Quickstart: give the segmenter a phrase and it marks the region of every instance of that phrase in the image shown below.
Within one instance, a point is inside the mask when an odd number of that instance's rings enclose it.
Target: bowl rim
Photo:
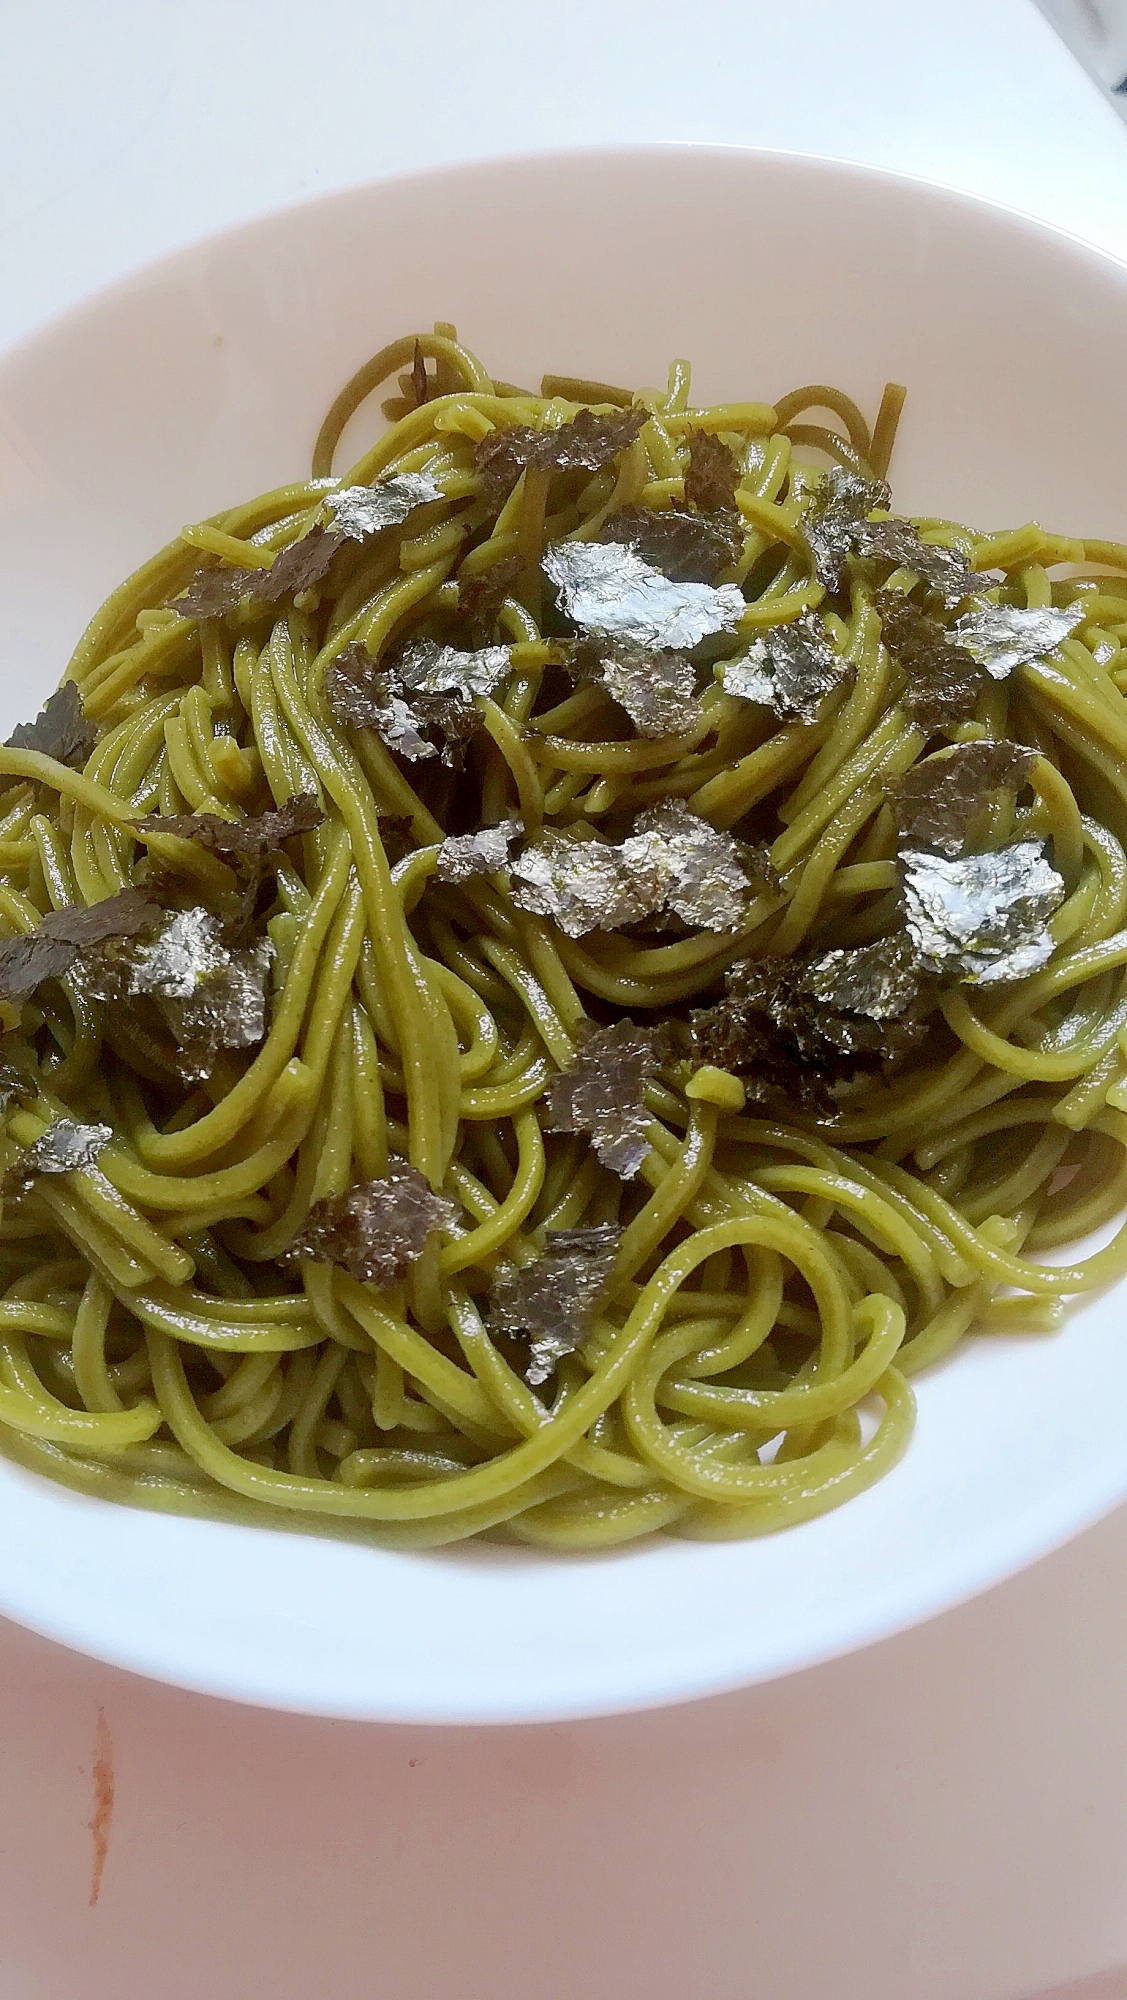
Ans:
[[[941,1615],[1059,1548],[1127,1499],[1127,1448],[1120,1456],[1105,1451],[1069,1489],[1070,1506],[1062,1507],[1060,1494],[1032,1500],[978,1539],[970,1553],[964,1543],[907,1580],[900,1574],[867,1594],[852,1618],[839,1616],[832,1636],[797,1626],[760,1650],[756,1665],[747,1666],[745,1633],[709,1642],[707,1661],[690,1653],[656,1659],[648,1676],[629,1666],[629,1688],[605,1666],[598,1687],[573,1675],[569,1691],[546,1689],[543,1678],[528,1699],[473,1700],[396,1699],[378,1693],[364,1702],[248,1686],[249,1676],[194,1672],[169,1658],[154,1628],[146,1645],[135,1632],[115,1644],[103,1636],[91,1637],[80,1617],[67,1616],[67,1602],[45,1613],[41,1594],[25,1605],[12,1578],[0,1583],[0,1611],[41,1635],[117,1667],[216,1698],[289,1712],[353,1719],[458,1726],[562,1721],[646,1710],[755,1685],[839,1658]],[[403,172],[388,172],[268,207],[184,241],[107,281],[42,318],[0,348],[0,373],[54,337],[80,331],[84,321],[161,279],[174,278],[211,250],[226,250],[248,235],[295,218],[312,224],[318,214],[425,189],[459,177],[562,166],[663,162],[682,156],[819,177],[830,174],[864,187],[894,189],[966,215],[993,219],[1033,241],[1055,245],[1127,281],[1127,259],[1054,222],[937,179],[812,151],[687,141],[656,141],[615,145],[565,146],[481,155]],[[58,1492],[51,1482],[17,1468],[46,1489]]]

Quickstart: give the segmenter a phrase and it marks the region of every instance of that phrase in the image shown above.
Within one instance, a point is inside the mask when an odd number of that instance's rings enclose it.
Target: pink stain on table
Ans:
[[[92,1835],[93,1853],[89,1906],[94,1907],[98,1903],[108,1848],[115,1794],[112,1739],[104,1711],[99,1707],[94,1740],[93,1782],[94,1791],[93,1810],[88,1825]]]

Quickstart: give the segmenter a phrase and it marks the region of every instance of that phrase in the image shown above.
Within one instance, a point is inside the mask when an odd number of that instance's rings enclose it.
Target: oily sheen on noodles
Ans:
[[[698,1537],[756,1535],[836,1506],[888,1470],[910,1441],[913,1374],[973,1335],[1055,1329],[1070,1300],[1123,1272],[1127,1238],[1073,1262],[1042,1260],[1118,1217],[1127,1200],[1127,550],[1027,526],[1000,535],[894,513],[885,479],[904,391],[890,384],[873,428],[840,390],[810,384],[777,401],[694,406],[683,362],[658,392],[554,376],[536,393],[499,381],[443,325],[375,355],[333,404],[305,479],[190,528],[120,587],[96,616],[44,711],[0,749],[0,1097],[3,1101],[0,1334],[0,1442],[11,1456],[79,1489],[131,1502],[424,1545],[491,1533],[558,1550],[594,1549],[660,1529]],[[332,474],[337,439],[362,401],[390,381],[386,434],[343,479]]]

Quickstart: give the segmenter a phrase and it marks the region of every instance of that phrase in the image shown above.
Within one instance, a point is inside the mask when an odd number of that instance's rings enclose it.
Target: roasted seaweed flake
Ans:
[[[631,869],[642,871],[652,867],[660,873],[661,899],[656,908],[669,910],[687,924],[719,932],[739,928],[748,902],[749,878],[740,843],[730,835],[717,830],[679,799],[669,799],[640,812],[623,848]]]
[[[315,794],[296,794],[279,808],[233,820],[206,813],[179,815],[149,814],[131,823],[140,832],[170,835],[192,841],[224,861],[246,858],[252,861],[261,861],[278,852],[291,837],[311,831],[323,823],[324,815]]]
[[[706,513],[733,510],[740,477],[740,469],[734,453],[716,434],[695,428],[689,436],[689,464],[684,477],[684,496],[687,503]]]
[[[692,662],[685,653],[618,646],[604,648],[601,679],[614,700],[627,712],[640,735],[656,739],[685,732],[696,719],[698,710],[695,698],[696,676]]]
[[[974,573],[966,556],[959,550],[924,542],[914,524],[900,517],[875,522],[865,521],[859,525],[855,546],[857,555],[882,558],[914,572],[940,595],[945,605],[952,608],[982,586],[982,578]]]
[[[349,728],[376,727],[379,712],[387,706],[391,698],[386,677],[361,642],[351,641],[324,670],[324,696],[335,718]]]
[[[180,614],[203,621],[219,618],[235,611],[243,598],[250,595],[267,571],[259,569],[212,563],[198,568],[183,593],[172,601],[173,607]]]
[[[208,565],[198,569],[184,593],[173,601],[173,608],[182,614],[206,621],[233,612],[244,598],[271,605],[287,594],[297,594],[324,578],[334,554],[343,544],[344,534],[318,525],[277,553],[269,567],[248,568]]]
[[[369,485],[343,486],[326,495],[326,503],[333,511],[336,529],[344,536],[360,541],[387,528],[401,524],[417,507],[444,498],[443,490],[431,474],[423,471],[393,475]]]
[[[588,1134],[600,1162],[626,1179],[635,1178],[650,1148],[646,1134],[645,1087],[663,1060],[664,1038],[661,1028],[641,1027],[624,1018],[608,1028],[589,1031],[578,1046],[572,1066],[549,1083],[547,1098],[552,1130]]]
[[[619,543],[672,581],[714,584],[719,573],[735,562],[743,546],[743,531],[739,516],[733,511],[715,515],[675,508],[655,509],[630,505],[609,516],[600,532],[600,541]]]
[[[352,641],[326,670],[324,693],[334,717],[348,728],[372,727],[390,748],[414,762],[439,756],[449,768],[460,769],[469,743],[483,723],[470,695],[462,692],[455,677],[452,693],[436,695],[409,688],[394,667],[378,667],[361,644]],[[461,661],[480,660],[481,655],[462,653],[456,656]],[[436,648],[437,653],[454,653],[455,649]],[[506,656],[507,648],[488,649]]]
[[[816,722],[823,698],[848,677],[853,669],[832,645],[817,614],[807,611],[791,622],[773,627],[754,640],[745,656],[726,662],[721,672],[725,692],[772,708],[781,717],[796,717],[806,723]]]
[[[745,1079],[749,1097],[763,1101],[776,1092],[824,1117],[834,1114],[834,1088],[902,1054],[922,1031],[915,1013],[921,984],[908,939],[895,935],[869,946],[832,951],[813,959],[779,957],[741,962],[726,974],[726,999],[693,1015],[693,1039],[698,1059]]]
[[[67,681],[51,695],[38,715],[31,723],[16,725],[5,744],[6,748],[36,752],[72,769],[83,769],[97,742],[97,728],[86,718],[77,684]],[[0,775],[0,793],[26,780],[14,774]]]
[[[973,984],[997,983],[1025,977],[1046,965],[1055,947],[1047,922],[1064,900],[1066,891],[1062,878],[1049,863],[1042,843],[1024,840],[994,851],[950,859],[923,851],[903,850],[900,857],[907,926],[923,969],[938,976]]]
[[[7,1058],[0,1058],[0,1114],[5,1113],[13,1100],[28,1092],[34,1093],[34,1083],[29,1071],[16,1062]]]
[[[423,1250],[430,1231],[450,1228],[456,1220],[457,1208],[451,1197],[433,1192],[422,1173],[402,1160],[392,1160],[385,1176],[351,1186],[343,1193],[326,1197],[311,1205],[302,1228],[287,1251],[287,1261],[305,1257],[342,1266],[357,1279],[385,1290],[404,1279]]]
[[[743,858],[751,852],[729,834],[719,832],[677,798],[644,809],[621,846],[546,829],[538,842],[527,846],[512,864],[512,896],[519,906],[555,920],[569,936],[580,937],[594,930],[612,930],[670,913],[691,926],[721,931],[739,928],[758,867]]]
[[[473,834],[447,837],[439,846],[435,872],[440,881],[457,884],[484,873],[491,873],[508,865],[510,847],[523,831],[523,823],[513,818],[492,827],[483,828]]]
[[[500,507],[525,469],[533,467],[555,471],[598,471],[635,440],[650,415],[646,409],[626,409],[600,415],[583,408],[571,422],[549,429],[520,426],[493,430],[475,445],[475,465],[479,473],[482,496],[490,506]]]
[[[898,591],[880,591],[874,600],[881,617],[881,638],[906,678],[905,702],[924,734],[953,729],[973,715],[983,685],[981,668],[968,651],[953,641],[951,632]]]
[[[38,1176],[67,1174],[74,1171],[89,1172],[95,1168],[102,1150],[113,1138],[113,1128],[103,1123],[84,1124],[66,1116],[55,1119],[9,1170],[3,1182],[3,1193],[16,1194],[27,1189]]]
[[[648,649],[687,651],[709,634],[736,630],[746,607],[742,593],[734,583],[715,586],[689,581],[679,583],[662,574],[624,545],[573,541],[553,544],[544,555],[543,570],[558,590],[562,609],[575,624],[595,634]]]
[[[525,1378],[535,1387],[549,1380],[558,1362],[581,1346],[590,1332],[594,1314],[612,1272],[622,1231],[617,1224],[610,1223],[591,1227],[546,1232],[544,1255],[520,1267],[508,1266],[495,1278],[491,1293],[491,1325],[498,1332],[528,1337],[532,1351]]]
[[[520,908],[553,919],[566,934],[576,939],[596,930],[614,930],[641,921],[662,903],[665,871],[647,846],[637,857],[629,857],[622,847],[545,828],[538,842],[526,846],[511,864],[511,895]]]
[[[813,558],[816,575],[829,592],[841,590],[846,558],[857,551],[858,541],[867,516],[875,510],[888,510],[891,500],[889,488],[883,480],[870,479],[835,465],[823,475],[802,518],[801,525]]]
[[[476,650],[464,650],[425,639],[417,639],[408,643],[399,654],[386,663],[388,671],[395,674],[409,691],[427,694],[457,693],[468,697],[490,695],[510,668],[512,651],[506,646],[491,646]]]
[[[46,914],[34,932],[0,943],[0,997],[10,1001],[23,1000],[45,979],[64,976],[95,947],[108,941],[129,939],[158,926],[165,919],[163,910],[137,890],[130,889],[90,906],[71,906]]]
[[[159,933],[151,942],[111,944],[84,956],[77,974],[89,996],[116,1005],[146,995],[154,1000],[177,1045],[184,1076],[206,1077],[218,1050],[252,1047],[262,1040],[266,1029],[266,987],[274,949],[267,939],[246,950],[233,950],[224,944],[221,921],[200,906],[167,915]]]
[[[458,578],[458,611],[475,637],[486,638],[493,630],[505,599],[510,595],[524,568],[519,556],[508,556],[500,559],[487,568],[470,575],[461,574]]]
[[[895,792],[895,809],[901,839],[909,845],[936,850],[951,857],[961,853],[969,825],[982,810],[990,792],[1004,785],[1018,792],[1027,780],[1037,753],[1027,747],[1004,741],[982,739],[941,751],[910,768],[898,782]]]
[[[914,1004],[919,992],[919,975],[906,937],[895,935],[864,947],[832,950],[807,963],[805,982],[814,999],[832,1012],[832,1019],[820,1018],[816,1025],[844,1053],[865,1045],[868,1022],[884,1023],[902,1018]]]
[[[1086,618],[1085,608],[1080,602],[1063,608],[1028,609],[984,603],[965,613],[954,625],[954,635],[959,645],[994,679],[1003,680],[1020,665],[1032,663],[1052,652]]]
[[[342,533],[314,526],[306,534],[279,551],[270,567],[253,573],[255,580],[251,587],[251,594],[271,604],[284,595],[297,594],[309,588],[324,577],[335,554],[345,540]]]

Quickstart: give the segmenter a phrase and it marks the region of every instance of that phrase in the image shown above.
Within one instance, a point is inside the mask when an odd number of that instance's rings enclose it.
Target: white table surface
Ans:
[[[1127,1982],[1127,1510],[1020,1577],[926,1627],[780,1684],[649,1716],[511,1732],[384,1728],[295,1719],[187,1696],[92,1663],[0,1622],[0,2000],[400,2000],[806,2000],[1012,2000],[1059,1987],[1072,2000],[1123,2000]],[[567,0],[442,0],[391,10],[371,0],[196,0],[191,8],[145,0],[0,0],[0,341],[18,337],[89,290],[195,236],[277,204],[388,172],[464,157],[582,143],[678,139],[807,150],[915,172],[1026,209],[1127,257],[1127,131],[1027,0]],[[100,1899],[90,1908],[94,1760],[112,1764],[115,1798]]]

